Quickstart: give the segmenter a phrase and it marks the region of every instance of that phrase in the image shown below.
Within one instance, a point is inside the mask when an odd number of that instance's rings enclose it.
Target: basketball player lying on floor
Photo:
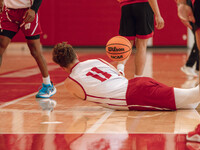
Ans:
[[[74,51],[72,46],[68,44],[63,42],[56,45],[53,50],[53,61],[58,64],[68,73],[69,73],[69,77],[65,81],[65,85],[68,91],[74,95],[82,99],[97,103],[110,108],[118,110],[165,110],[188,109],[193,109],[197,107],[200,101],[199,90],[199,86],[189,89],[184,89],[169,87],[154,80],[150,78],[146,77],[137,77],[130,80],[126,79],[125,77],[121,76],[117,69],[113,66],[107,62],[101,59],[93,59],[81,62],[79,61],[75,52]]]

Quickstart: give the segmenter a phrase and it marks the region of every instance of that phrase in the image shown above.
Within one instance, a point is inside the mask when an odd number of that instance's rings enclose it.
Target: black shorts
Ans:
[[[194,29],[195,31],[200,28],[200,0],[195,0],[193,7],[193,11],[195,19]]]
[[[13,39],[13,38],[16,34],[17,32],[6,30],[0,29],[0,35],[5,36],[11,39]],[[26,39],[29,40],[35,40],[40,38],[40,37],[39,33],[38,35],[29,36],[25,36]]]
[[[145,3],[136,3],[122,6],[121,11],[121,17],[119,34],[122,36],[126,36],[127,38],[132,39],[132,37],[135,37],[143,39],[147,39],[153,36],[154,26],[154,14],[148,2],[143,2]]]

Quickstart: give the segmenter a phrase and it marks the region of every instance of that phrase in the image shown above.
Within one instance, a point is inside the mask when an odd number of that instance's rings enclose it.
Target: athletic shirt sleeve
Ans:
[[[31,10],[32,8],[35,12],[36,13],[37,13],[40,6],[42,2],[42,0],[34,0],[32,7],[31,5]]]

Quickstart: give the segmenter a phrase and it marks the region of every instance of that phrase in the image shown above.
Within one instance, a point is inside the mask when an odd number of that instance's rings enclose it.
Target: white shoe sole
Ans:
[[[188,76],[196,77],[199,76],[195,73],[191,73],[187,71],[182,67],[181,66],[181,71],[187,75]]]

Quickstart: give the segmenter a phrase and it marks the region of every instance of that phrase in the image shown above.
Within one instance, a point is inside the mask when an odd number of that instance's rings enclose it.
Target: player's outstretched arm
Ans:
[[[80,86],[81,85],[79,85],[74,81],[69,78],[69,77],[65,80],[64,84],[68,92],[76,97],[81,99],[85,99],[85,94],[83,90]]]
[[[100,59],[101,61],[108,65],[112,68],[121,76],[123,76],[113,65],[106,61],[102,59]]]
[[[3,0],[0,0],[0,15],[2,12],[4,3]]]

